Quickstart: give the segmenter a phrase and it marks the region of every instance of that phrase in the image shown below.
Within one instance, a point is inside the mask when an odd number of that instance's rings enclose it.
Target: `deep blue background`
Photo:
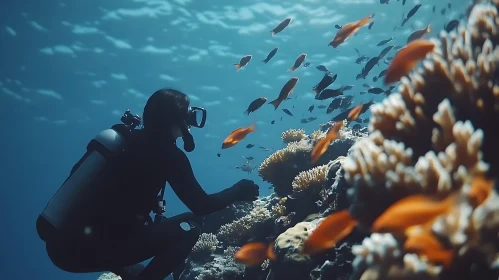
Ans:
[[[403,45],[412,30],[432,24],[432,35],[437,35],[445,23],[461,14],[469,1],[452,0],[452,9],[443,16],[439,12],[449,2],[429,0],[419,1],[408,0],[405,6],[394,0],[388,5],[380,5],[378,0],[238,1],[221,0],[207,1],[190,0],[64,1],[23,1],[3,0],[0,4],[0,105],[2,134],[0,138],[1,156],[0,182],[2,223],[1,279],[96,279],[99,274],[76,275],[58,270],[49,260],[35,230],[35,220],[49,199],[65,179],[73,165],[84,152],[87,142],[98,132],[118,122],[123,111],[129,107],[135,113],[142,114],[143,105],[150,94],[161,87],[174,87],[192,96],[192,104],[208,108],[209,122],[203,130],[192,129],[198,148],[188,155],[199,181],[209,193],[218,191],[243,178],[253,179],[261,185],[261,195],[269,194],[268,184],[262,182],[257,173],[247,174],[233,167],[244,163],[242,156],[255,156],[257,166],[269,153],[257,147],[262,146],[275,150],[281,148],[280,133],[289,128],[304,128],[309,133],[331,117],[318,109],[311,114],[307,112],[308,105],[321,103],[313,100],[311,89],[323,76],[314,66],[322,63],[339,76],[334,86],[352,84],[356,87],[348,93],[356,95],[355,105],[373,99],[379,102],[381,96],[359,96],[364,81],[374,86],[371,77],[387,67],[382,63],[374,68],[367,80],[354,80],[362,65],[354,64],[356,47],[365,55],[377,55],[382,48],[375,45],[380,41],[394,36],[394,44]],[[276,98],[283,84],[293,75],[301,78],[292,96],[297,98],[286,102],[276,111],[268,104],[248,117],[243,114],[248,104],[257,97],[265,96],[270,100]],[[336,32],[334,25],[355,21],[374,12],[376,16],[373,30],[361,29],[358,35],[336,49],[327,46]],[[223,139],[235,128],[249,125],[253,120],[257,121],[255,133],[251,134],[238,145],[227,150],[219,150]],[[168,216],[187,210],[167,187]],[[418,1],[424,5],[403,29],[392,30]],[[308,53],[309,68],[300,68],[292,74],[287,71],[299,54]],[[286,30],[274,37],[268,32],[287,16],[294,19]],[[253,54],[253,59],[246,68],[236,73],[233,64],[246,54]],[[267,66],[261,62],[276,45],[281,49]],[[305,125],[300,123],[299,118],[317,115],[319,120]],[[285,115],[280,108],[288,108],[295,114],[294,118]],[[163,49],[163,53],[143,52],[144,48],[151,50]],[[114,79],[112,74],[125,74],[126,79]],[[82,34],[81,26],[96,32]],[[250,150],[244,148],[249,142],[258,146]],[[438,3],[436,15],[431,12],[434,3]],[[59,95],[47,95],[46,89]]]

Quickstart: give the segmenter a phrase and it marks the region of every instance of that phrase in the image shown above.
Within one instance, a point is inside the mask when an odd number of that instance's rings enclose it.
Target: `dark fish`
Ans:
[[[264,97],[260,97],[251,102],[247,109],[244,113],[248,115],[253,112],[254,112],[262,106],[267,100],[268,99]]]
[[[385,47],[380,53],[378,56],[378,59],[382,59],[392,48],[394,48],[393,44],[392,46]]]
[[[390,86],[390,88],[385,91],[385,95],[388,96],[390,95],[395,87],[396,86]]]
[[[313,105],[309,107],[308,110],[310,113],[313,111],[314,107],[314,105]]]
[[[347,119],[349,112],[350,111],[344,111],[340,113],[331,119],[331,120],[335,122],[339,121],[343,121],[343,120]]]
[[[282,109],[283,112],[290,116],[294,116],[293,115],[288,109]]]
[[[378,79],[377,76],[373,76],[372,80],[374,81],[372,82],[377,82]]]
[[[389,4],[389,0],[380,0],[380,4]]]
[[[336,24],[334,27],[337,29],[341,29],[343,27],[340,25]]]
[[[300,67],[303,62],[305,59],[307,55],[308,54],[303,53],[299,55],[295,61],[294,64],[289,70],[291,72],[295,71],[298,67]]]
[[[320,71],[324,72],[329,73],[329,70],[325,67],[327,66],[322,65],[318,65],[317,67],[316,65],[316,69],[318,69]]]
[[[370,58],[364,55],[363,55],[359,57],[358,57],[355,62],[356,64],[360,64],[364,62]]]
[[[445,28],[446,32],[450,32],[456,28],[457,28],[459,24],[459,20],[453,19],[455,20],[452,20],[448,23],[445,25],[444,26],[444,30]]]
[[[237,71],[241,70],[240,69],[248,64],[252,57],[252,55],[247,55],[241,58],[239,63],[234,64],[235,66]]]
[[[313,87],[313,91],[314,91],[316,95],[318,94],[330,85],[336,80],[337,76],[337,74],[336,74],[333,76],[331,76],[327,74],[325,74],[323,78],[321,80],[317,85]]]
[[[307,119],[308,122],[314,121],[318,119],[317,117],[310,117],[308,118]]]
[[[300,123],[304,124],[309,122],[307,120],[306,118],[302,118],[300,121]]]
[[[356,75],[356,80],[358,80],[362,78],[363,78],[363,77],[362,73],[360,73]]]
[[[275,120],[273,120],[272,119],[271,124],[275,124]]]
[[[340,89],[325,89],[315,96],[315,99],[318,100],[324,100],[342,95],[343,93],[343,88],[338,88]]]
[[[445,15],[446,11],[446,10],[444,7],[441,11],[441,15]]]
[[[419,9],[422,5],[423,4],[416,4],[418,5],[414,5],[416,6],[412,8],[407,15],[407,18],[411,18]]]
[[[371,88],[367,91],[370,93],[375,94],[380,94],[384,92],[384,90],[380,88],[374,87],[376,88]]]
[[[311,63],[309,62],[307,62],[302,66],[306,67],[310,66]]]
[[[270,31],[272,35],[273,36],[285,29],[289,24],[291,22],[292,18],[287,18],[283,21],[277,26],[272,30]]]
[[[323,109],[327,107],[328,106],[323,105],[320,105],[316,108],[320,109]]]
[[[351,89],[355,86],[353,85],[345,85],[347,86],[343,86],[343,91],[346,91]]]
[[[394,46],[394,50],[398,50],[404,47],[399,45],[398,46]]]
[[[367,111],[370,107],[372,105],[376,103],[372,101],[368,101],[370,102],[364,104],[360,112],[360,114],[362,114],[366,112],[367,112]],[[369,120],[369,118],[367,118],[367,123]]]
[[[423,36],[431,31],[430,28],[430,24],[428,24],[425,28],[414,31],[408,38],[407,40],[407,44],[411,42],[412,41],[422,38]]]
[[[218,155],[216,156],[221,157],[221,154],[219,153],[216,154]]]
[[[348,106],[345,104],[351,104],[353,102],[354,96],[350,95],[346,95],[348,96],[344,96],[340,99],[342,100],[341,104],[341,108],[342,107]]]
[[[362,70],[362,77],[365,78],[366,78],[368,74],[372,69],[374,66],[374,65],[378,64],[379,60],[379,57],[373,57],[368,61]]]
[[[267,55],[266,59],[263,60],[264,63],[268,63],[270,60],[271,59],[272,59],[277,52],[279,48],[277,47],[275,48]]]
[[[362,95],[367,94],[367,91],[362,91],[358,94]]]
[[[406,17],[403,21],[401,25],[403,27],[406,22],[417,12],[422,5],[420,4],[418,4],[410,10]]]
[[[377,77],[378,79],[384,76],[385,76],[387,69],[385,69],[383,70],[379,73]]]
[[[247,143],[246,148],[249,149],[255,146],[254,144],[248,144]]]
[[[393,37],[390,38],[385,40],[383,40],[376,45],[378,46],[382,46],[388,43],[393,40]]]
[[[286,83],[282,88],[278,97],[278,98],[268,103],[274,105],[275,109],[276,110],[280,104],[282,102],[292,93],[296,85],[300,78],[294,77],[289,80]]]
[[[402,5],[405,5],[406,1],[407,0],[403,0]]]
[[[243,159],[244,157],[247,161],[251,161],[255,159],[255,158],[251,156],[247,157],[243,156]]]
[[[449,2],[447,6],[448,6],[448,9],[451,9],[451,3]]]
[[[367,88],[371,88],[371,86],[369,84],[365,83],[364,82],[363,87]]]
[[[369,31],[372,27],[374,23],[374,21],[372,21],[368,26]]]
[[[436,9],[436,5],[434,5],[432,9],[432,12],[435,13]]]
[[[329,105],[326,111],[327,114],[333,113],[332,112],[340,107],[342,100],[341,98],[337,98],[333,100],[332,101]]]

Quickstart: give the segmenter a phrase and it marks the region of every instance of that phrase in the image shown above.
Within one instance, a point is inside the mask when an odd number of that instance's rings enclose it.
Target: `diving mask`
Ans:
[[[206,120],[206,110],[205,108],[197,107],[189,107],[189,108],[186,119],[187,124],[189,127],[194,126],[192,127],[202,128],[205,126]]]

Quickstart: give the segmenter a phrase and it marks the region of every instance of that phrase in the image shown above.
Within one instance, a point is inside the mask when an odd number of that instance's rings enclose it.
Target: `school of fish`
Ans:
[[[371,226],[371,232],[389,232],[407,237],[404,246],[405,250],[425,257],[427,260],[449,266],[455,252],[446,248],[431,232],[429,226],[437,217],[453,210],[460,199],[468,199],[472,205],[477,206],[484,202],[491,193],[493,183],[485,178],[475,178],[470,191],[465,198],[460,194],[451,194],[446,198],[442,199],[420,195],[409,196],[400,200],[384,211]],[[436,46],[433,41],[423,38],[432,32],[431,23],[427,22],[423,29],[413,29],[400,46],[392,43],[398,38],[390,37],[381,41],[375,45],[383,48],[377,56],[371,57],[362,54],[360,50],[354,47],[357,56],[354,63],[363,65],[356,79],[366,79],[372,70],[381,63],[388,66],[372,77],[373,83],[383,78],[383,87],[370,86],[368,82],[363,85],[366,89],[358,94],[390,95],[396,86],[392,85],[411,72],[429,53],[433,52]],[[326,109],[326,115],[340,109],[340,113],[331,118],[332,124],[324,137],[316,142],[310,155],[310,160],[313,164],[318,161],[334,140],[340,138],[342,127],[354,121],[359,122],[352,127],[360,127],[359,123],[365,123],[366,118],[360,118],[375,101],[371,101],[354,105],[355,95],[345,95],[346,91],[354,89],[355,85],[343,85],[337,88],[329,88],[338,78],[338,73],[334,73],[324,65],[315,65],[318,71],[323,72],[323,76],[311,90],[315,95],[315,100],[323,100],[332,99],[329,105],[311,105],[307,110],[310,114],[316,109]],[[346,209],[330,215],[323,220],[304,243],[303,254],[314,255],[332,248],[356,228],[357,222]],[[372,30],[376,14],[372,13],[356,20],[332,26],[338,31],[327,45],[340,51],[343,43],[355,36],[364,28]],[[247,265],[258,265],[268,259],[272,262],[275,258],[273,243],[259,242],[252,242],[243,246],[236,254],[236,260]],[[271,104],[276,111],[282,103],[288,101],[300,79],[297,74],[283,85],[276,98],[269,102],[267,97],[260,96],[251,102],[244,113],[248,115],[258,110],[266,103]],[[222,144],[222,150],[231,147],[239,143],[250,133],[255,131],[254,122],[250,126],[237,128],[229,134]],[[417,4],[403,14],[400,25],[395,26],[394,30],[400,29],[410,22],[412,22],[423,4]],[[301,67],[308,67],[312,64],[307,61],[307,53],[300,53],[290,67],[288,72],[295,72]],[[279,36],[292,22],[292,17],[287,17],[270,31],[271,36]],[[246,55],[241,58],[235,65],[237,72],[248,65],[253,55]],[[458,27],[460,19],[452,19],[442,28],[449,33]],[[262,61],[266,65],[278,54],[279,47],[274,47]],[[449,2],[440,11],[442,16],[452,7]],[[301,123],[307,123],[316,120],[316,117],[301,118]],[[290,110],[286,108],[281,110],[290,117],[294,116]],[[387,0],[380,0],[379,4],[385,5],[394,3]],[[236,168],[250,170],[248,159],[247,164]],[[432,13],[436,13],[437,4],[432,3]],[[248,144],[246,148],[253,148],[255,144]],[[393,55],[386,57],[391,51],[396,51]],[[406,0],[402,0],[402,6],[406,5]]]

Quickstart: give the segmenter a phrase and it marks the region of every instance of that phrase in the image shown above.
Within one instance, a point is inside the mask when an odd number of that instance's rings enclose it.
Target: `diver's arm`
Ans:
[[[172,160],[171,168],[169,170],[168,182],[176,194],[180,199],[195,215],[202,216],[218,211],[230,205],[239,199],[240,193],[237,187],[232,187],[214,194],[208,195],[199,184],[194,175],[190,162],[184,152],[177,148],[176,147],[174,152],[170,155]]]

